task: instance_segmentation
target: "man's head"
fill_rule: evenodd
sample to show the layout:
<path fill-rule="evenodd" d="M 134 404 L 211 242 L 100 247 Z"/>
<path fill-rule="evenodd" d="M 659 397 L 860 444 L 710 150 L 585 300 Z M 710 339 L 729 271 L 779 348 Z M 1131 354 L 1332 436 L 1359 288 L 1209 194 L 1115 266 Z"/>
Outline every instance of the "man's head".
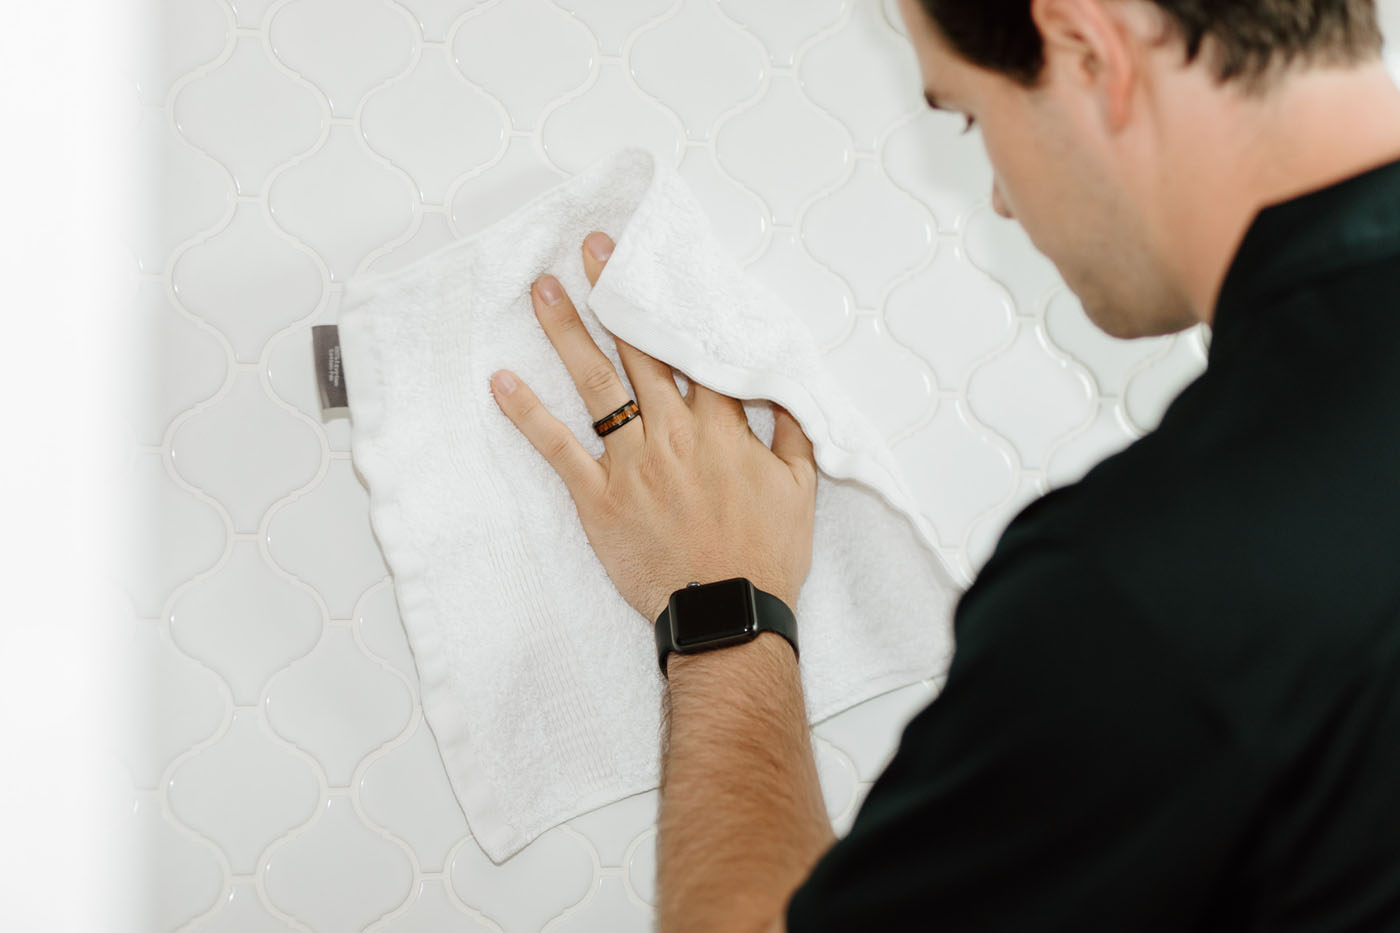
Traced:
<path fill-rule="evenodd" d="M 1195 324 L 1214 309 L 1200 309 L 1183 281 L 1192 246 L 1170 242 L 1193 225 L 1183 212 L 1202 210 L 1198 199 L 1186 196 L 1189 186 L 1210 187 L 1207 166 L 1245 157 L 1252 136 L 1258 142 L 1276 89 L 1297 74 L 1378 62 L 1381 45 L 1373 0 L 986 0 L 899 0 L 901 15 L 911 33 L 930 104 L 963 113 L 980 125 L 996 178 L 992 199 L 999 213 L 1018 218 L 1039 249 L 1055 262 L 1095 323 L 1110 334 L 1125 337 L 1170 333 Z"/>

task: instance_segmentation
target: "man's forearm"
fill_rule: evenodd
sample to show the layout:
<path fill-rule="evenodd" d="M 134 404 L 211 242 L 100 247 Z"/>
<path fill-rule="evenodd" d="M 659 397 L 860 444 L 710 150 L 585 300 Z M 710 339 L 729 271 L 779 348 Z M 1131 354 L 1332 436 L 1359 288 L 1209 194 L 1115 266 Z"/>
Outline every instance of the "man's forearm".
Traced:
<path fill-rule="evenodd" d="M 788 897 L 835 839 L 822 797 L 810 743 L 797 662 L 792 649 L 781 636 L 765 632 L 747 644 L 694 655 L 670 655 L 657 854 L 660 932 L 762 929 L 781 913 Z"/>

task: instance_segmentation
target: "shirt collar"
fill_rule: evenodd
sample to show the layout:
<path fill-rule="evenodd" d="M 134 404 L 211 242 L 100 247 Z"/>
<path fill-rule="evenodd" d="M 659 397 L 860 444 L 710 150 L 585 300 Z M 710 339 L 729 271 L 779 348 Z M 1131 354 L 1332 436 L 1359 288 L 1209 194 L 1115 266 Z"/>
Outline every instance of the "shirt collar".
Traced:
<path fill-rule="evenodd" d="M 1400 161 L 1395 161 L 1260 211 L 1249 228 L 1228 271 L 1217 302 L 1209 356 L 1212 362 L 1232 347 L 1253 318 L 1270 304 L 1269 299 L 1353 266 L 1400 253 Z"/>

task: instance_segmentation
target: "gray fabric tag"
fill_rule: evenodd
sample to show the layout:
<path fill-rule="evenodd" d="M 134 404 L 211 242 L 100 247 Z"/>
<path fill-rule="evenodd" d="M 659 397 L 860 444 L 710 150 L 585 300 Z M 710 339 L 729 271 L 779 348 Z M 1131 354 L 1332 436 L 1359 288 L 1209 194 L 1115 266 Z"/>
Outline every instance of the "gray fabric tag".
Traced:
<path fill-rule="evenodd" d="M 348 404 L 337 325 L 314 325 L 312 329 L 313 347 L 320 404 L 323 412 L 348 409 Z"/>

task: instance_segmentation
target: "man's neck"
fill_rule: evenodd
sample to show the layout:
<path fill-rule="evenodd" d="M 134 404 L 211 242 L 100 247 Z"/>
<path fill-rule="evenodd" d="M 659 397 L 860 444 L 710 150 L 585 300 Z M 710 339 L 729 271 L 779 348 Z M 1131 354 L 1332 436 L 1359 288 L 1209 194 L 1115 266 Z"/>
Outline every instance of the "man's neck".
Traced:
<path fill-rule="evenodd" d="M 1163 227 L 1185 294 L 1201 321 L 1212 324 L 1219 292 L 1244 235 L 1260 210 L 1400 159 L 1400 90 L 1380 62 L 1360 68 L 1312 70 L 1291 75 L 1264 96 L 1223 95 L 1218 87 L 1200 93 L 1194 113 L 1188 105 L 1179 110 L 1189 143 L 1173 154 L 1184 169 L 1169 183 L 1174 190 L 1164 192 Z"/>

